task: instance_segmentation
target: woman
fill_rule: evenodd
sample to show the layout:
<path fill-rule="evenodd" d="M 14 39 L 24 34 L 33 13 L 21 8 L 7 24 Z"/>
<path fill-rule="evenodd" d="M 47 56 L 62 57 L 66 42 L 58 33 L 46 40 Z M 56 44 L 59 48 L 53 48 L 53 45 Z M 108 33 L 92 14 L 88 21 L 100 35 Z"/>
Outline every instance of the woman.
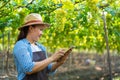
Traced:
<path fill-rule="evenodd" d="M 19 28 L 20 34 L 19 33 L 18 38 L 13 50 L 14 59 L 18 74 L 18 80 L 48 80 L 48 74 L 52 74 L 55 73 L 56 69 L 65 62 L 66 58 L 69 55 L 64 55 L 65 51 L 62 49 L 56 52 L 50 57 L 48 58 L 47 56 L 45 47 L 37 42 L 41 36 L 43 30 L 50 26 L 48 23 L 46 23 L 42 22 L 42 19 L 40 15 L 36 13 L 32 13 L 25 17 L 25 18 L 23 26 Z"/>

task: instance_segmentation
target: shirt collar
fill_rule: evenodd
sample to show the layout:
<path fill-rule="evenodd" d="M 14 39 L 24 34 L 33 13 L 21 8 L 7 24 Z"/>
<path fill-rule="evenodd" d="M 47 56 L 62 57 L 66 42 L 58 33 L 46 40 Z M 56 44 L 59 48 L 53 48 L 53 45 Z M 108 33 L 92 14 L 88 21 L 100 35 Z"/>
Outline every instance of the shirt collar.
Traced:
<path fill-rule="evenodd" d="M 31 44 L 29 40 L 25 38 L 23 39 L 27 44 Z M 39 45 L 37 44 L 39 43 L 35 42 L 36 45 Z"/>
<path fill-rule="evenodd" d="M 22 40 L 24 41 L 28 44 L 30 44 L 30 42 L 25 38 Z"/>

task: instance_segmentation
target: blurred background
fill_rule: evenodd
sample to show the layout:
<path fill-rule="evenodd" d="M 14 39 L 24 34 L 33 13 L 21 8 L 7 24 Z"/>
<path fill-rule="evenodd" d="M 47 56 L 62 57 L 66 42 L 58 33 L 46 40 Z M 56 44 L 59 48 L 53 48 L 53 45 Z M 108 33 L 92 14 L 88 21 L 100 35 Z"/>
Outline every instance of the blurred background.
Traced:
<path fill-rule="evenodd" d="M 18 29 L 23 23 L 23 20 L 26 15 L 30 13 L 38 13 L 42 15 L 43 19 L 43 21 L 51 24 L 51 28 L 44 30 L 44 33 L 40 39 L 39 42 L 44 45 L 47 49 L 48 54 L 49 56 L 55 52 L 57 50 L 61 48 L 65 48 L 67 49 L 72 46 L 76 47 L 69 56 L 65 64 L 60 67 L 59 68 L 54 76 L 50 76 L 50 80 L 110 80 L 110 69 L 108 68 L 111 68 L 111 73 L 113 77 L 114 80 L 120 80 L 120 46 L 120 4 L 119 6 L 120 0 L 0 0 L 0 80 L 16 80 L 17 73 L 16 70 L 13 59 L 12 51 L 17 38 L 19 32 Z M 108 41 L 107 43 L 106 42 L 106 36 L 107 36 Z M 104 27 L 106 27 L 106 34 L 105 33 Z M 106 47 L 106 44 L 108 43 L 108 45 Z M 106 21 L 106 25 L 104 24 Z"/>

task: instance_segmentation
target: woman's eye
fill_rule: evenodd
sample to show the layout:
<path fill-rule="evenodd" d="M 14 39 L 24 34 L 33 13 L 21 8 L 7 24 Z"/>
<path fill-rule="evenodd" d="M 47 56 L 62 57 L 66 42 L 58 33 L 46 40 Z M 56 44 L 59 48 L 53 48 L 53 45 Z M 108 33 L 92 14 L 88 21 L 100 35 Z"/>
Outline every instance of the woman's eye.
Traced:
<path fill-rule="evenodd" d="M 43 31 L 43 29 L 40 29 L 40 31 Z"/>

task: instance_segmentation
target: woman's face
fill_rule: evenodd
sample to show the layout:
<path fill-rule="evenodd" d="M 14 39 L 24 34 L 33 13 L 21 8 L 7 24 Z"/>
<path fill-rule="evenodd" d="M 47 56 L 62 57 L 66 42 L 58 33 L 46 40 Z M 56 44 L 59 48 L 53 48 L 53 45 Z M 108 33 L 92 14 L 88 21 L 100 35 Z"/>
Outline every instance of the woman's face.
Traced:
<path fill-rule="evenodd" d="M 44 28 L 45 30 L 45 26 L 39 25 L 34 26 L 36 27 L 32 27 L 31 25 L 30 29 L 31 27 L 30 31 L 30 35 L 32 40 L 36 42 L 36 40 L 37 42 L 43 33 Z"/>

